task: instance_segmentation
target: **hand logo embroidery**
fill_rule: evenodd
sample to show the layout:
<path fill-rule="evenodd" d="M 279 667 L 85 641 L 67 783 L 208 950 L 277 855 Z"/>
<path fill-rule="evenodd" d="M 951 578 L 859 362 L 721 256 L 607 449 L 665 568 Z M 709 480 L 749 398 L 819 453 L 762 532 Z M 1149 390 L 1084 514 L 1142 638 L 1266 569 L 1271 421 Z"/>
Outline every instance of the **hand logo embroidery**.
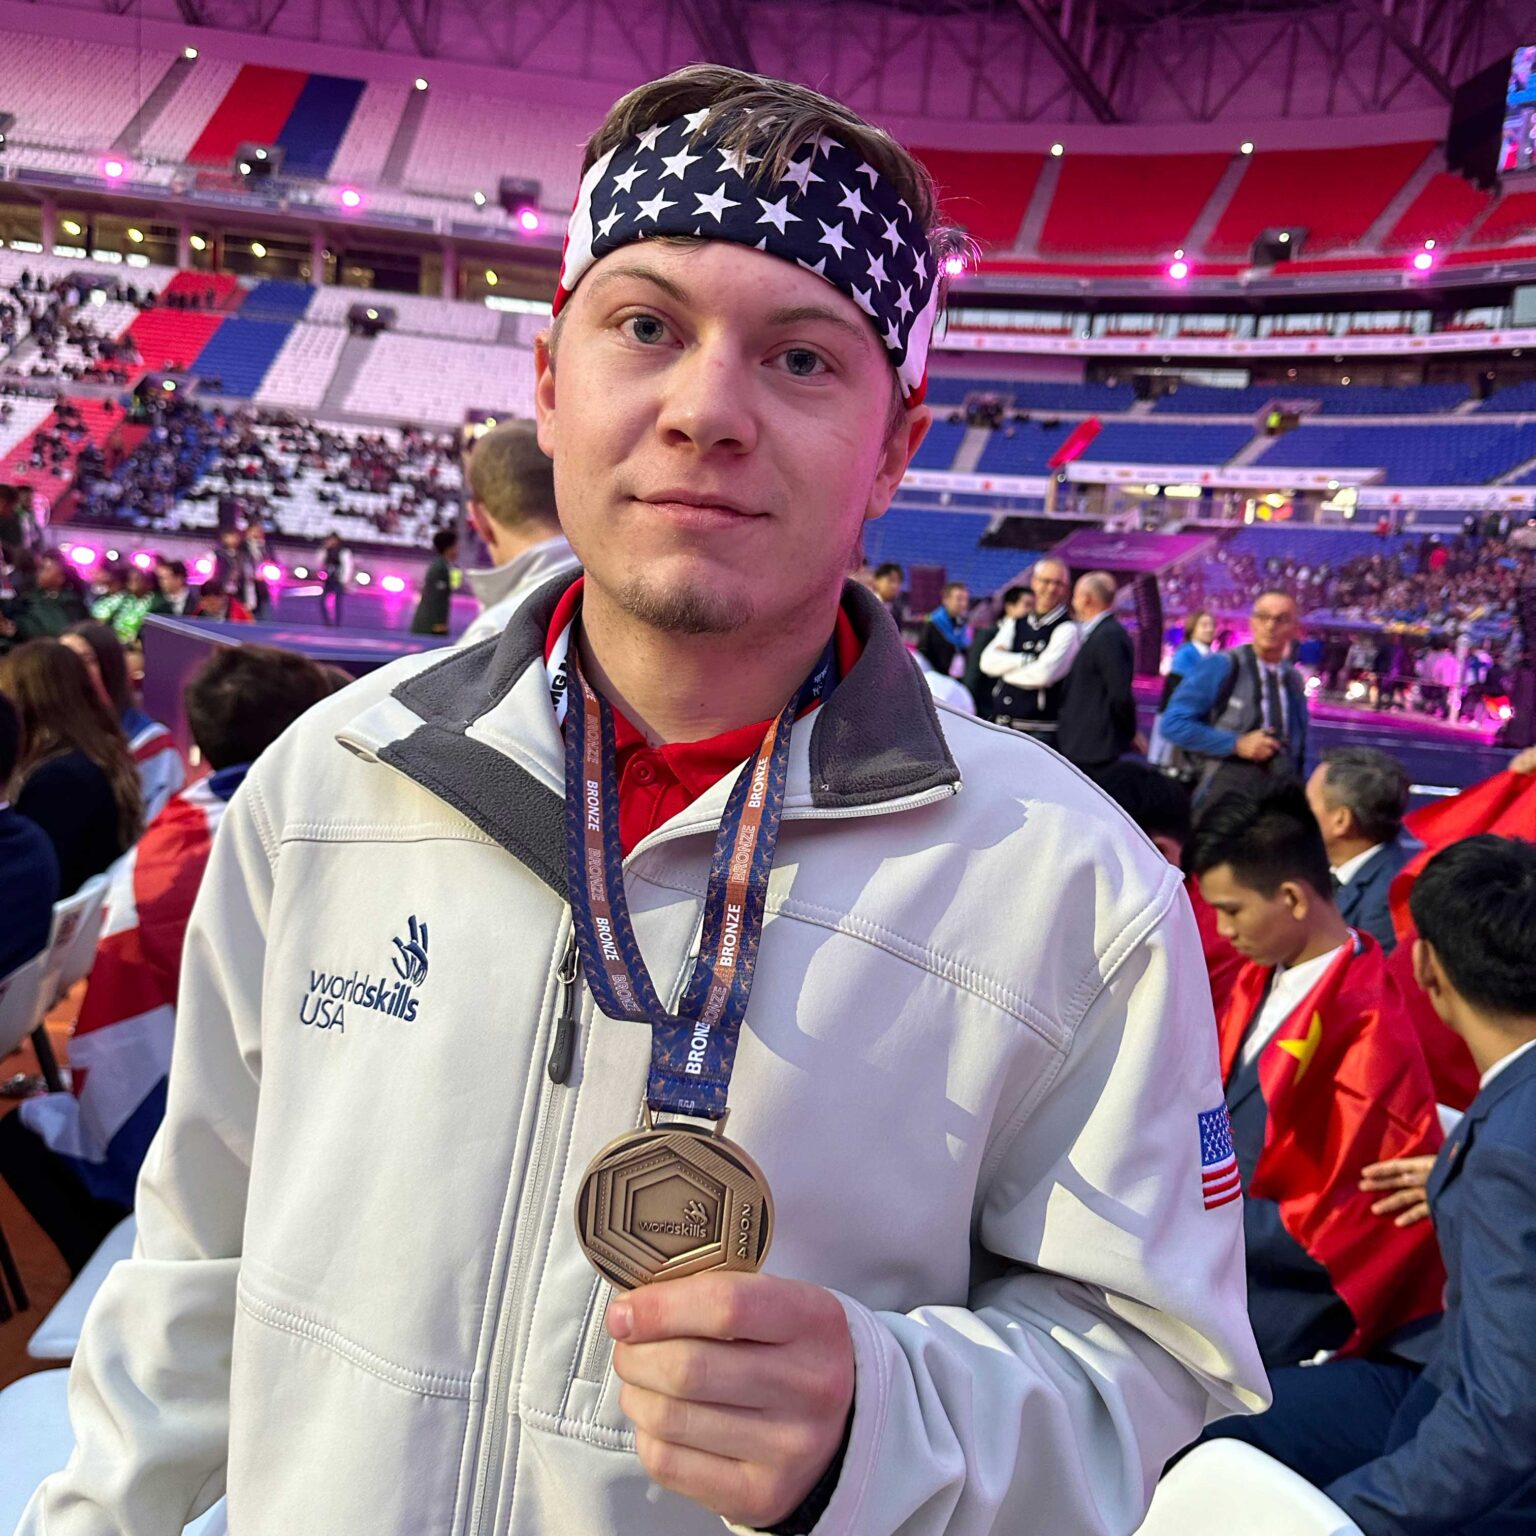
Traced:
<path fill-rule="evenodd" d="M 418 920 L 414 915 L 409 918 L 410 943 L 406 943 L 398 936 L 392 941 L 398 953 L 392 960 L 398 975 L 410 985 L 419 985 L 424 981 L 429 969 L 428 949 L 429 944 L 427 923 L 423 919 L 418 925 Z"/>

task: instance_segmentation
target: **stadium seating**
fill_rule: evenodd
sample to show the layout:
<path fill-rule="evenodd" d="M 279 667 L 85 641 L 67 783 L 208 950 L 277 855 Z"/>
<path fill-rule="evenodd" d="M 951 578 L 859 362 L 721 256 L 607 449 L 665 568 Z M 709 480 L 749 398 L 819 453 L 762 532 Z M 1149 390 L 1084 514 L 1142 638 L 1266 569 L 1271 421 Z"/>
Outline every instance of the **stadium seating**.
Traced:
<path fill-rule="evenodd" d="M 1264 229 L 1289 227 L 1308 230 L 1304 250 L 1312 254 L 1344 248 L 1358 241 L 1433 147 L 1428 142 L 1352 147 L 1346 157 L 1334 149 L 1256 151 L 1206 246 L 1209 254 L 1236 255 L 1246 253 Z"/>
<path fill-rule="evenodd" d="M 937 183 L 944 217 L 964 227 L 984 248 L 1007 251 L 1014 246 L 1046 157 L 1032 153 L 997 153 L 918 148 L 914 151 L 924 163 Z"/>
<path fill-rule="evenodd" d="M 1197 385 L 1185 383 L 1172 392 L 1159 396 L 1153 407 L 1153 415 L 1235 415 L 1252 416 L 1277 397 L 1295 398 L 1307 392 L 1295 386 L 1254 385 L 1237 388 Z"/>
<path fill-rule="evenodd" d="M 936 420 L 932 424 L 913 461 L 913 468 L 941 471 L 950 469 L 966 430 L 965 424 Z"/>
<path fill-rule="evenodd" d="M 1332 565 L 1364 555 L 1389 554 L 1404 546 L 1418 543 L 1420 536 L 1416 534 L 1382 536 L 1369 529 L 1327 529 L 1287 522 L 1282 524 L 1256 525 L 1240 529 L 1229 538 L 1223 547 L 1228 555 L 1249 554 L 1262 561 L 1276 555 L 1309 566 Z"/>
<path fill-rule="evenodd" d="M 500 315 L 482 305 L 459 303 L 421 296 L 343 287 L 325 287 L 316 291 L 305 314 L 306 320 L 345 325 L 348 312 L 355 305 L 375 305 L 396 310 L 396 331 L 455 340 L 496 341 L 500 328 Z"/>
<path fill-rule="evenodd" d="M 1429 414 L 1449 411 L 1468 398 L 1471 389 L 1465 384 L 1424 384 L 1410 387 L 1365 386 L 1361 385 L 1312 386 L 1286 392 L 1320 400 L 1324 415 L 1388 415 Z"/>
<path fill-rule="evenodd" d="M 296 321 L 304 318 L 316 292 L 315 287 L 298 281 L 269 279 L 258 282 L 244 297 L 240 305 L 240 316 L 250 318 Z"/>
<path fill-rule="evenodd" d="M 1493 246 L 1515 241 L 1536 239 L 1536 191 L 1506 192 L 1469 238 L 1469 243 L 1476 246 Z"/>
<path fill-rule="evenodd" d="M 284 151 L 283 174 L 290 177 L 326 178 L 364 88 L 363 80 L 313 73 L 307 79 L 277 138 L 277 143 Z"/>
<path fill-rule="evenodd" d="M 75 149 L 91 153 L 91 166 L 126 127 L 139 106 L 141 89 L 147 93 L 171 65 L 171 51 L 143 50 L 27 33 L 0 33 L 0 71 L 3 75 L 3 109 L 17 118 L 9 136 L 13 142 Z M 61 89 L 61 82 L 77 82 L 79 88 Z"/>
<path fill-rule="evenodd" d="M 1490 203 L 1491 195 L 1458 175 L 1442 171 L 1432 176 L 1385 238 L 1384 247 L 1390 250 L 1418 248 L 1429 238 L 1446 246 L 1461 236 Z"/>
<path fill-rule="evenodd" d="M 1500 389 L 1477 406 L 1478 412 L 1503 412 L 1536 411 L 1536 380 L 1526 380 Z"/>
<path fill-rule="evenodd" d="M 53 413 L 54 402 L 50 397 L 38 398 L 27 396 L 0 396 L 0 406 L 9 405 L 10 418 L 0 418 L 0 462 L 4 461 L 14 448 L 26 438 Z"/>
<path fill-rule="evenodd" d="M 274 144 L 308 79 L 307 72 L 248 63 L 243 66 L 214 110 L 188 153 L 189 162 L 222 167 L 230 165 L 240 143 Z"/>
<path fill-rule="evenodd" d="M 1121 420 L 1108 422 L 1082 455 L 1086 461 L 1197 465 L 1225 463 L 1251 440 L 1253 433 L 1249 425 L 1192 425 Z"/>
<path fill-rule="evenodd" d="M 1071 154 L 1062 159 L 1060 175 L 1039 239 L 1039 250 L 1047 254 L 1083 255 L 1169 253 L 1183 245 L 1231 159 L 1225 154 L 1142 155 Z"/>
<path fill-rule="evenodd" d="M 215 381 L 213 386 L 219 394 L 247 398 L 254 395 L 288 338 L 294 322 L 249 318 L 242 314 L 224 319 L 192 363 L 192 370 L 202 378 Z"/>
<path fill-rule="evenodd" d="M 943 566 L 948 579 L 966 582 L 974 598 L 992 592 L 1038 558 L 1034 552 L 1010 549 L 984 549 L 977 546 L 990 523 L 989 515 L 927 508 L 893 507 L 882 517 L 865 525 L 864 558 L 871 565 L 893 560 L 907 567 L 916 564 Z"/>
<path fill-rule="evenodd" d="M 984 474 L 1019 476 L 1037 476 L 1046 474 L 1048 461 L 1060 446 L 1070 429 L 1066 424 L 1059 423 L 1047 429 L 1033 421 L 991 432 L 978 462 L 978 472 Z"/>
<path fill-rule="evenodd" d="M 292 329 L 256 392 L 257 403 L 300 410 L 317 410 L 322 403 L 347 337 L 346 331 L 338 326 L 300 323 Z"/>
<path fill-rule="evenodd" d="M 204 53 L 196 60 L 169 101 L 144 129 L 137 150 L 139 157 L 155 157 L 171 161 L 185 161 L 212 114 L 233 83 L 240 69 L 238 62 Z"/>
<path fill-rule="evenodd" d="M 1427 423 L 1406 427 L 1305 424 L 1271 442 L 1258 460 L 1263 466 L 1306 468 L 1382 468 L 1386 484 L 1425 485 L 1483 484 L 1536 456 L 1536 425 L 1478 424 L 1475 415 L 1460 423 Z"/>
<path fill-rule="evenodd" d="M 203 350 L 224 321 L 219 313 L 158 308 L 140 313 L 128 329 L 146 368 L 152 371 L 187 369 Z"/>
<path fill-rule="evenodd" d="M 999 396 L 1018 410 L 1089 414 L 1126 411 L 1135 403 L 1135 392 L 1130 384 L 1081 383 L 1017 380 L 941 374 L 930 374 L 927 400 L 934 407 L 961 405 L 970 395 L 979 393 Z"/>
<path fill-rule="evenodd" d="M 346 411 L 391 421 L 447 423 L 460 422 L 468 409 L 484 409 L 526 416 L 532 415 L 533 355 L 521 349 L 387 333 L 374 339 L 367 367 L 360 373 L 344 401 Z"/>
<path fill-rule="evenodd" d="M 331 163 L 331 177 L 337 181 L 370 184 L 380 181 L 411 88 L 403 83 L 373 81 L 366 84 Z"/>

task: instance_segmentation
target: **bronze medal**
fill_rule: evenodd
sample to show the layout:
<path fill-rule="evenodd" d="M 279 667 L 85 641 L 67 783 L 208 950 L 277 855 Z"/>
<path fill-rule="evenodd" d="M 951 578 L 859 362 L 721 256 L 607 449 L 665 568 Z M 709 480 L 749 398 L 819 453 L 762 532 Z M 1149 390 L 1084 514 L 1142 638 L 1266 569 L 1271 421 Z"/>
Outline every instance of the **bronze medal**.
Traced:
<path fill-rule="evenodd" d="M 620 1290 L 713 1270 L 757 1272 L 765 1259 L 772 1236 L 773 1202 L 761 1170 L 739 1146 L 704 1127 L 685 1124 L 651 1125 L 648 1111 L 645 1127 L 615 1139 L 594 1158 L 583 1179 L 575 1210 L 580 1244 L 595 1268 Z"/>

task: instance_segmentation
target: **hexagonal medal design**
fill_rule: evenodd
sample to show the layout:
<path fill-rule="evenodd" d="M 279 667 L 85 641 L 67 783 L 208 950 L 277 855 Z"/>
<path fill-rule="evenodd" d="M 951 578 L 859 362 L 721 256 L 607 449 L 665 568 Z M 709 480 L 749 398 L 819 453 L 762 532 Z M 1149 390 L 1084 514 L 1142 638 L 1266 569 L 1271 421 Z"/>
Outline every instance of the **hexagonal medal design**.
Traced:
<path fill-rule="evenodd" d="M 739 1148 L 705 1130 L 671 1126 L 632 1133 L 611 1143 L 589 1166 L 578 1197 L 576 1217 L 579 1237 L 592 1264 L 613 1283 L 622 1289 L 713 1269 L 757 1270 L 771 1240 L 771 1203 L 761 1173 Z"/>

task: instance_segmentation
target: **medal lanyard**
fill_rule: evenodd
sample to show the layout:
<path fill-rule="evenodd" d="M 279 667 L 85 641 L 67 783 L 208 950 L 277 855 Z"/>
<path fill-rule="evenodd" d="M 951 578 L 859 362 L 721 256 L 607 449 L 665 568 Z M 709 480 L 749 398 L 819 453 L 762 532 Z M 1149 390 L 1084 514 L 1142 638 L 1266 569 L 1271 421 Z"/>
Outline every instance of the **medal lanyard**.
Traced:
<path fill-rule="evenodd" d="M 732 789 L 716 838 L 706 895 L 701 945 L 677 1015 L 669 1014 L 660 1001 L 636 941 L 624 890 L 619 821 L 617 762 L 612 709 L 583 677 L 571 631 L 561 662 L 570 706 L 565 711 L 566 838 L 570 905 L 584 971 L 599 1009 L 610 1018 L 651 1024 L 652 1052 L 646 1100 L 651 1110 L 717 1120 L 725 1117 L 728 1088 L 754 974 L 769 879 L 780 824 L 791 732 L 796 717 L 835 687 L 835 647 L 831 644 L 782 712 Z"/>

